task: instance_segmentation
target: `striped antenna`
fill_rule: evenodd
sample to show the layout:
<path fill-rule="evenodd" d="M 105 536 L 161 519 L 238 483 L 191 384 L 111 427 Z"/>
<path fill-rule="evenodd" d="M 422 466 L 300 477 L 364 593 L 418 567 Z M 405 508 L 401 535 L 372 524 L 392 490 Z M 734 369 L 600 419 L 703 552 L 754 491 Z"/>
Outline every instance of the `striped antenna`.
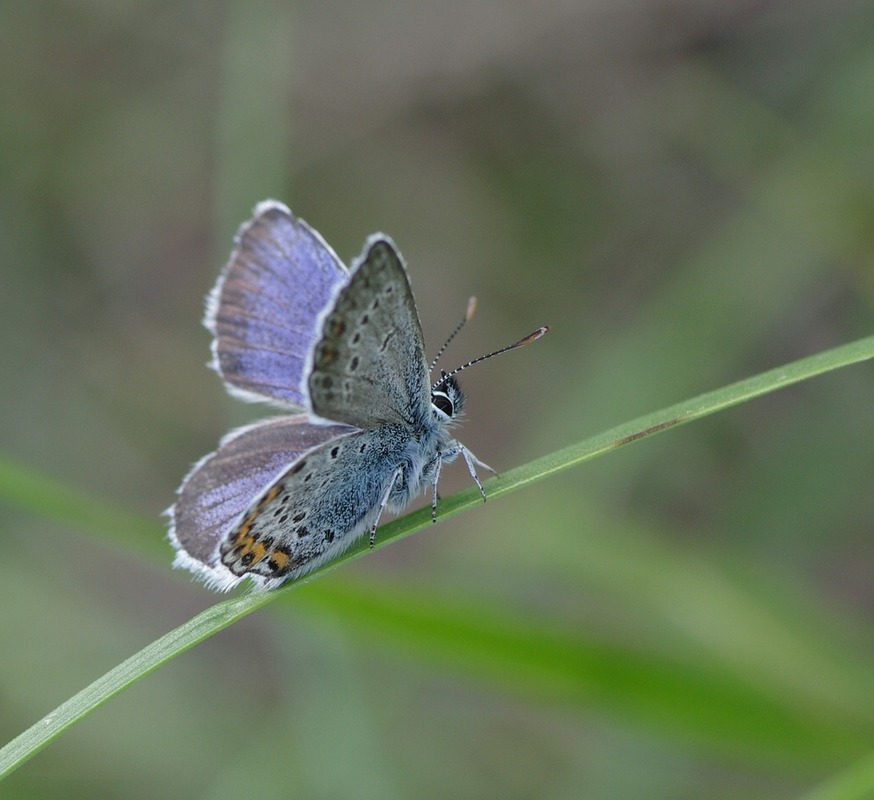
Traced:
<path fill-rule="evenodd" d="M 472 296 L 469 299 L 465 315 L 440 348 L 429 366 L 429 373 L 432 371 L 452 340 L 454 339 L 464 326 L 472 317 L 475 311 L 477 302 L 476 297 Z"/>
<path fill-rule="evenodd" d="M 432 391 L 442 384 L 448 379 L 471 366 L 493 357 L 525 346 L 537 340 L 547 333 L 549 329 L 547 326 L 543 326 L 516 342 L 500 349 L 474 359 L 454 369 L 448 373 L 443 372 L 440 380 L 435 383 L 432 387 Z"/>

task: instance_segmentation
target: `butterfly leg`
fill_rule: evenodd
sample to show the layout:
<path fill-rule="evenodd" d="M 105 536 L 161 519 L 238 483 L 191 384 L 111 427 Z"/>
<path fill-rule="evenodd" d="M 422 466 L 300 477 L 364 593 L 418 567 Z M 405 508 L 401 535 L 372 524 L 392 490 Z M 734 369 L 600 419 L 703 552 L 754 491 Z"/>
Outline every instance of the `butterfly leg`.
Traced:
<path fill-rule="evenodd" d="M 376 531 L 383 512 L 388 502 L 393 489 L 397 481 L 403 477 L 403 472 L 400 467 L 394 474 L 385 492 L 381 501 L 375 518 L 370 527 L 369 536 L 369 545 L 370 549 L 374 549 Z"/>
<path fill-rule="evenodd" d="M 442 453 L 439 452 L 435 455 L 432 482 L 432 523 L 436 523 L 437 519 L 438 487 L 438 482 L 443 460 Z"/>
<path fill-rule="evenodd" d="M 467 466 L 469 472 L 480 492 L 484 501 L 486 501 L 487 497 L 481 482 L 476 471 L 476 466 L 486 469 L 494 475 L 497 475 L 497 472 L 487 464 L 478 459 L 471 451 L 460 445 L 460 452 Z"/>
<path fill-rule="evenodd" d="M 477 473 L 476 468 L 478 466 L 489 471 L 494 475 L 498 473 L 487 464 L 479 459 L 468 449 L 459 443 L 453 443 L 455 445 L 442 452 L 438 453 L 437 457 L 438 461 L 436 472 L 438 475 L 441 461 L 449 461 L 453 459 L 458 455 L 462 456 L 470 474 L 484 500 L 488 500 L 486 494 Z M 435 492 L 434 507 L 436 511 L 436 476 L 435 474 L 434 485 Z"/>

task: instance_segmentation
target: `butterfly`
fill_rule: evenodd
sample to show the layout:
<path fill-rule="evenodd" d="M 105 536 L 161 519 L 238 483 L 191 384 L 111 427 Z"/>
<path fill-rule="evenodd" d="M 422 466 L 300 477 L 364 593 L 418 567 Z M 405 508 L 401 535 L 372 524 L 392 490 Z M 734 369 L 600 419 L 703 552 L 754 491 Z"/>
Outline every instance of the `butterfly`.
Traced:
<path fill-rule="evenodd" d="M 368 237 L 361 256 L 347 269 L 320 235 L 279 201 L 265 201 L 256 206 L 253 218 L 240 228 L 231 257 L 208 298 L 204 323 L 213 335 L 211 364 L 232 394 L 244 400 L 270 402 L 291 412 L 237 429 L 222 439 L 217 450 L 198 461 L 184 479 L 171 508 L 169 538 L 176 552 L 174 566 L 189 570 L 209 587 L 224 592 L 248 577 L 255 588 L 272 589 L 338 557 L 357 539 L 369 531 L 371 547 L 383 511 L 401 512 L 422 490 L 432 487 L 432 514 L 436 520 L 437 484 L 443 465 L 461 456 L 485 500 L 476 467 L 492 470 L 450 435 L 450 427 L 463 408 L 465 397 L 454 375 L 469 365 L 532 342 L 547 332 L 544 326 L 513 345 L 473 360 L 431 383 L 420 322 L 403 259 L 391 240 L 381 233 Z M 462 325 L 474 311 L 472 300 Z"/>

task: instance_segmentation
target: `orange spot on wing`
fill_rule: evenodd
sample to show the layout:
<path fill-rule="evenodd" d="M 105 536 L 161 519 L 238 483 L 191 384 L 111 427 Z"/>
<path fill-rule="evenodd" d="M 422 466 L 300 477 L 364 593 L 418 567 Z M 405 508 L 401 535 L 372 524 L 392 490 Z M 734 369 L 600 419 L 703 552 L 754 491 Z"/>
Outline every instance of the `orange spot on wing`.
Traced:
<path fill-rule="evenodd" d="M 251 526 L 254 520 L 254 515 L 248 516 L 234 534 L 233 539 L 234 546 L 242 546 L 246 544 L 246 542 L 250 542 L 254 539 L 249 534 Z"/>
<path fill-rule="evenodd" d="M 286 553 L 280 550 L 274 550 L 270 555 L 270 559 L 276 572 L 282 572 L 288 567 L 291 562 L 291 557 Z"/>
<path fill-rule="evenodd" d="M 260 511 L 277 497 L 283 489 L 282 484 L 277 484 L 270 489 L 261 499 L 258 503 L 257 510 Z"/>

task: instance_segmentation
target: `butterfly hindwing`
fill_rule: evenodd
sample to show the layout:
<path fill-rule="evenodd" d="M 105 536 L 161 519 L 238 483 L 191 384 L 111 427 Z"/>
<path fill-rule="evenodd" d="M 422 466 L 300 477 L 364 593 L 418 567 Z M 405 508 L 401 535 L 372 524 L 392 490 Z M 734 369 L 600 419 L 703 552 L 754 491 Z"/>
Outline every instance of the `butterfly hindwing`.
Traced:
<path fill-rule="evenodd" d="M 184 480 L 179 490 L 176 502 L 169 512 L 171 518 L 170 539 L 177 551 L 175 565 L 187 568 L 215 588 L 228 589 L 240 580 L 219 563 L 217 552 L 220 544 L 256 498 L 283 473 L 304 454 L 323 444 L 348 434 L 351 429 L 346 426 L 311 425 L 304 414 L 268 420 L 234 431 L 223 439 L 218 450 L 199 461 Z"/>
<path fill-rule="evenodd" d="M 232 393 L 247 400 L 271 401 L 284 406 L 307 407 L 305 368 L 315 331 L 313 324 L 340 286 L 348 280 L 348 271 L 322 237 L 283 205 L 274 201 L 265 201 L 256 207 L 253 218 L 242 226 L 237 236 L 235 250 L 208 299 L 205 324 L 214 336 L 212 365 L 219 373 Z"/>
<path fill-rule="evenodd" d="M 399 253 L 387 237 L 376 235 L 368 240 L 362 257 L 352 268 L 348 282 L 340 288 L 322 316 L 310 358 L 309 389 L 312 412 L 322 418 L 370 429 L 388 423 L 415 424 L 430 408 L 430 394 L 422 331 L 407 274 Z"/>
<path fill-rule="evenodd" d="M 305 452 L 259 494 L 224 538 L 220 547 L 221 562 L 233 575 L 252 577 L 267 589 L 305 573 L 339 555 L 375 521 L 398 474 L 399 454 L 405 441 L 386 428 L 351 432 Z"/>

